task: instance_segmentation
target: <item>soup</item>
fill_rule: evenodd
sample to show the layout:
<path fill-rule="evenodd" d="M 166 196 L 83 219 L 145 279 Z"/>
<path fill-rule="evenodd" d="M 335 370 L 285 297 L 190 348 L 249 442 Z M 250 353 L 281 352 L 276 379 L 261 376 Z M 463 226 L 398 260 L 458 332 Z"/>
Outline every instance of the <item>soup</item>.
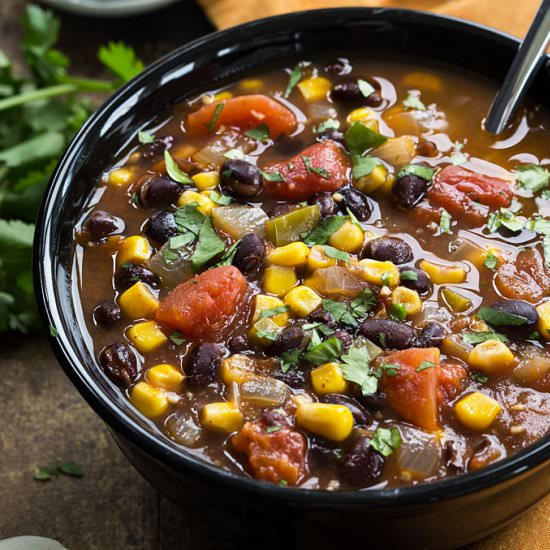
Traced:
<path fill-rule="evenodd" d="M 550 198 L 547 147 L 550 124 L 546 110 L 528 104 L 504 137 L 498 139 L 482 131 L 482 121 L 495 90 L 490 83 L 440 66 L 338 59 L 329 62 L 301 61 L 292 68 L 268 71 L 182 103 L 152 128 L 139 134 L 108 171 L 100 174 L 75 233 L 75 303 L 79 303 L 100 369 L 156 428 L 182 448 L 222 468 L 281 485 L 336 490 L 407 486 L 475 471 L 508 456 L 543 437 L 549 429 L 550 342 Z"/>

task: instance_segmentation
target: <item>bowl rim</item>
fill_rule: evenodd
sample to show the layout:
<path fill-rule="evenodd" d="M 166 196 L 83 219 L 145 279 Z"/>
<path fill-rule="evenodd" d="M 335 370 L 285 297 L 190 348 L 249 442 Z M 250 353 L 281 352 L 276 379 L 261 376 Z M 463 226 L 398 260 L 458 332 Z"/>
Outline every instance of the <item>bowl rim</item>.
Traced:
<path fill-rule="evenodd" d="M 60 225 L 51 223 L 53 213 L 64 198 L 70 183 L 64 183 L 65 178 L 82 148 L 86 146 L 88 136 L 96 126 L 100 126 L 122 100 L 136 94 L 154 74 L 161 74 L 164 68 L 180 56 L 214 43 L 226 41 L 234 42 L 240 32 L 263 29 L 268 34 L 271 23 L 294 25 L 326 22 L 337 16 L 354 18 L 386 20 L 403 23 L 404 18 L 419 23 L 447 27 L 483 35 L 497 46 L 518 48 L 519 40 L 503 32 L 478 24 L 451 17 L 415 10 L 388 8 L 345 7 L 301 11 L 257 20 L 224 30 L 208 34 L 175 49 L 152 64 L 109 98 L 86 122 L 72 140 L 57 166 L 46 189 L 38 218 L 34 250 L 34 286 L 41 318 L 45 327 L 56 327 L 55 334 L 48 334 L 49 341 L 58 360 L 66 374 L 91 407 L 108 425 L 132 444 L 158 461 L 174 469 L 207 482 L 234 488 L 253 494 L 318 509 L 359 506 L 363 507 L 414 506 L 449 500 L 491 488 L 509 481 L 530 470 L 534 471 L 550 460 L 550 435 L 545 437 L 526 448 L 477 472 L 463 474 L 450 478 L 406 487 L 342 491 L 284 487 L 250 478 L 218 467 L 184 450 L 180 451 L 169 445 L 162 434 L 149 431 L 132 419 L 123 408 L 113 401 L 100 388 L 96 377 L 82 364 L 70 343 L 63 321 L 65 316 L 56 299 L 57 282 L 51 266 L 56 264 L 51 252 Z"/>

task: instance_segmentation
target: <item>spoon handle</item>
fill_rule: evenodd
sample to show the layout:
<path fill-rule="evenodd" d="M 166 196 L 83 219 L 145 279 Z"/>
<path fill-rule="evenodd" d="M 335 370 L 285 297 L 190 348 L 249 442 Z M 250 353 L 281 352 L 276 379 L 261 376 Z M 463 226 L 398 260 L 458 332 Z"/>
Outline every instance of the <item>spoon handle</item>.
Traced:
<path fill-rule="evenodd" d="M 521 44 L 501 87 L 498 91 L 484 123 L 485 130 L 494 134 L 500 134 L 505 128 L 514 114 L 542 63 L 544 59 L 543 54 L 550 37 L 550 0 L 543 0 L 527 33 L 525 38 Z"/>

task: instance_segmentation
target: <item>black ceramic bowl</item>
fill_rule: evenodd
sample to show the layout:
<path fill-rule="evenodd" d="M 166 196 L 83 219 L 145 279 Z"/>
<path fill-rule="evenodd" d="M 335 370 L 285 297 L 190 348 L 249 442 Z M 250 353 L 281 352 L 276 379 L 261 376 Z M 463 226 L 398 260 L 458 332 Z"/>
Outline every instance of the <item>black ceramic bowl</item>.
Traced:
<path fill-rule="evenodd" d="M 358 56 L 386 54 L 438 61 L 501 80 L 517 48 L 517 40 L 479 26 L 444 17 L 403 10 L 351 8 L 305 12 L 263 20 L 207 36 L 181 48 L 155 63 L 110 99 L 82 128 L 61 160 L 47 190 L 38 226 L 35 253 L 36 291 L 45 325 L 56 326 L 58 335 L 51 341 L 62 367 L 84 397 L 112 429 L 120 447 L 137 469 L 159 490 L 185 509 L 188 521 L 201 521 L 208 526 L 212 548 L 232 548 L 225 535 L 236 534 L 240 548 L 308 547 L 325 548 L 359 543 L 374 548 L 453 548 L 494 532 L 547 494 L 550 488 L 550 439 L 543 440 L 512 457 L 473 474 L 408 488 L 339 493 L 286 488 L 240 477 L 197 459 L 157 432 L 132 409 L 125 398 L 99 373 L 89 342 L 79 330 L 83 323 L 72 299 L 72 230 L 96 177 L 127 142 L 154 117 L 181 100 L 238 78 L 242 73 L 274 63 L 283 64 L 289 59 L 322 53 Z M 532 90 L 550 108 L 549 96 L 541 93 L 550 89 L 550 64 L 548 58 Z"/>

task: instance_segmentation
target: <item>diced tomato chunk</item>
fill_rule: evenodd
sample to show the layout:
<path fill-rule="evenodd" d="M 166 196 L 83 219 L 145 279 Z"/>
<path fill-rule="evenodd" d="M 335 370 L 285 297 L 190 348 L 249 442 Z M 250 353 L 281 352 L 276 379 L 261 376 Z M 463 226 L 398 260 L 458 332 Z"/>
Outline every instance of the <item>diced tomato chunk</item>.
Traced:
<path fill-rule="evenodd" d="M 454 362 L 446 361 L 441 363 L 441 367 L 439 373 L 440 395 L 440 400 L 443 401 L 448 402 L 454 399 L 463 389 L 465 381 L 467 378 L 467 371 L 463 366 Z"/>
<path fill-rule="evenodd" d="M 247 288 L 247 281 L 237 268 L 230 266 L 224 266 L 209 270 L 179 285 L 169 293 L 167 297 L 162 301 L 156 315 L 157 320 L 162 324 L 177 330 L 185 337 L 194 340 L 199 339 L 211 341 L 216 341 L 223 338 L 232 321 L 242 306 Z"/>
<path fill-rule="evenodd" d="M 234 449 L 246 455 L 251 472 L 255 478 L 275 483 L 287 482 L 290 486 L 298 484 L 305 474 L 306 468 L 306 442 L 304 436 L 289 426 L 282 426 L 279 430 L 268 433 L 266 424 L 260 419 L 243 424 L 243 428 L 233 437 L 232 442 Z"/>
<path fill-rule="evenodd" d="M 266 192 L 274 198 L 300 201 L 306 200 L 316 193 L 324 191 L 334 192 L 348 182 L 348 175 L 349 161 L 345 153 L 338 147 L 334 141 L 328 140 L 311 146 L 287 161 L 273 163 L 263 168 L 266 173 L 272 174 L 271 178 L 263 178 Z"/>
<path fill-rule="evenodd" d="M 188 115 L 186 123 L 186 130 L 193 135 L 202 135 L 213 132 L 221 126 L 235 127 L 242 131 L 248 130 L 263 124 L 267 125 L 270 137 L 274 139 L 283 134 L 290 134 L 296 129 L 298 122 L 294 113 L 276 100 L 261 94 L 239 96 L 207 105 Z M 223 105 L 220 110 L 219 105 Z M 216 120 L 216 111 L 218 115 Z"/>
<path fill-rule="evenodd" d="M 382 380 L 382 387 L 392 408 L 404 419 L 422 428 L 429 430 L 437 430 L 440 426 L 438 404 L 439 404 L 438 391 L 440 379 L 440 353 L 438 348 L 412 348 L 385 354 L 382 359 L 385 364 L 396 364 L 400 366 L 396 374 L 392 376 L 385 374 Z"/>
<path fill-rule="evenodd" d="M 465 169 L 459 166 L 447 166 L 437 174 L 434 183 L 427 193 L 427 197 L 433 205 L 443 207 L 453 216 L 462 218 L 468 223 L 480 225 L 486 221 L 491 208 L 505 207 L 510 205 L 513 195 L 512 191 L 508 182 L 499 178 L 492 177 Z"/>

